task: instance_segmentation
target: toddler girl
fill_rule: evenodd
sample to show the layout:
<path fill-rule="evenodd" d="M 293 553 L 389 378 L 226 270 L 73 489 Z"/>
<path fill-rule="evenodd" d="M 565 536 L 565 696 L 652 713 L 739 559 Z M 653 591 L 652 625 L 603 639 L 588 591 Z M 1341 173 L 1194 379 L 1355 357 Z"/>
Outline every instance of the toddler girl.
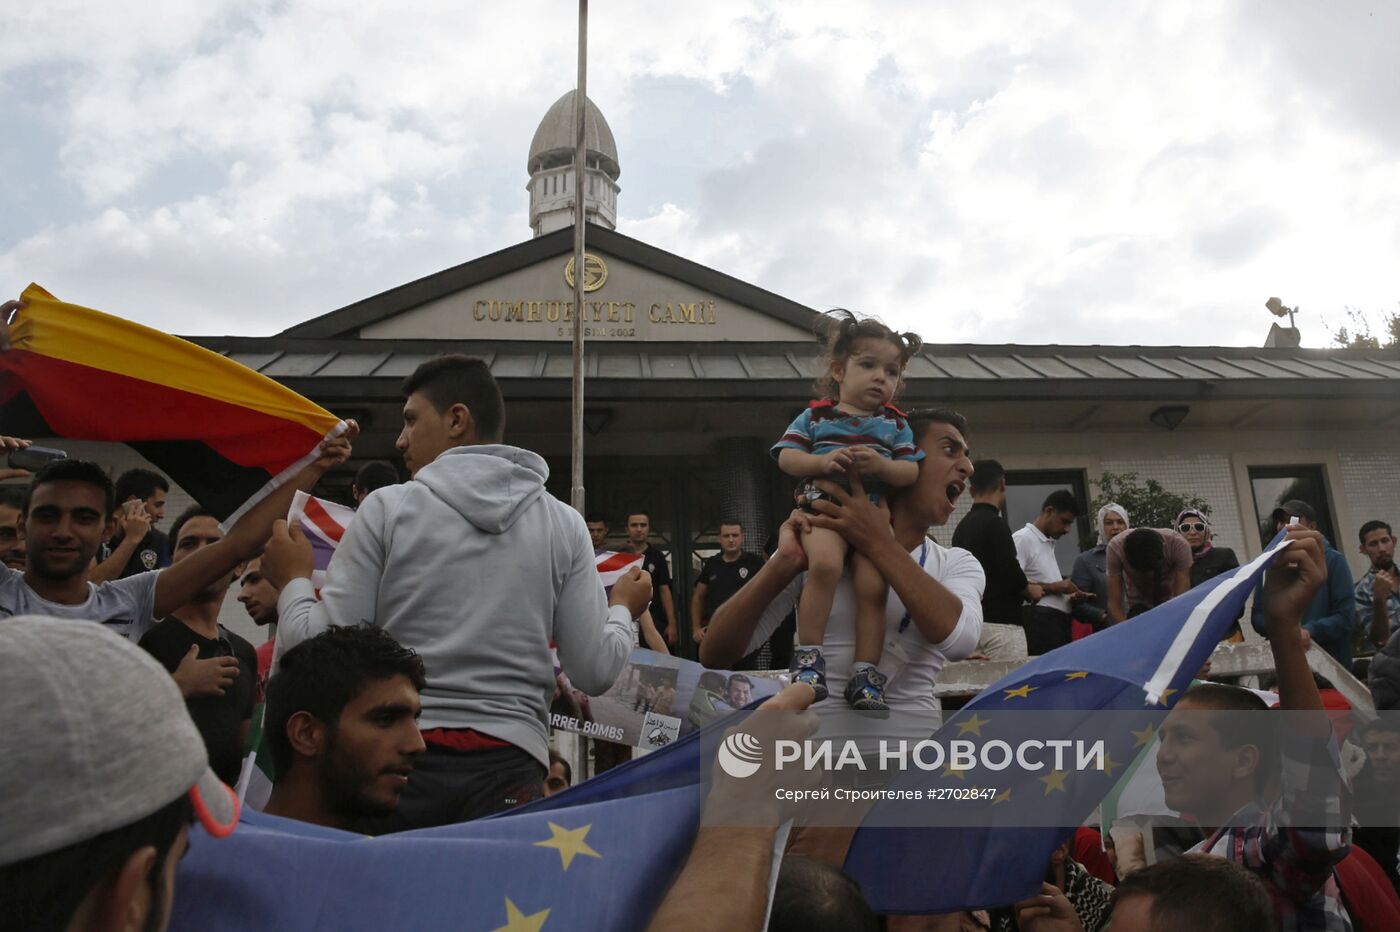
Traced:
<path fill-rule="evenodd" d="M 909 359 L 922 347 L 922 340 L 913 333 L 897 334 L 874 319 L 859 320 L 848 311 L 837 311 L 826 334 L 826 371 L 816 386 L 826 397 L 813 403 L 788 428 L 772 451 L 784 473 L 805 479 L 797 493 L 799 505 L 808 511 L 812 502 L 824 496 L 813 482 L 820 477 L 845 486 L 848 467 L 855 469 L 872 501 L 881 503 L 881 489 L 914 484 L 923 454 L 915 445 L 913 434 L 902 413 L 892 406 Z M 848 546 L 835 530 L 815 528 L 802 538 L 809 566 L 798 611 L 798 644 L 791 663 L 792 681 L 811 684 L 819 701 L 827 696 L 822 645 L 835 590 L 843 571 Z M 854 661 L 844 698 L 856 710 L 885 712 L 885 676 L 876 669 L 881 658 L 885 626 L 886 584 L 876 567 L 858 552 L 851 559 L 856 605 Z"/>

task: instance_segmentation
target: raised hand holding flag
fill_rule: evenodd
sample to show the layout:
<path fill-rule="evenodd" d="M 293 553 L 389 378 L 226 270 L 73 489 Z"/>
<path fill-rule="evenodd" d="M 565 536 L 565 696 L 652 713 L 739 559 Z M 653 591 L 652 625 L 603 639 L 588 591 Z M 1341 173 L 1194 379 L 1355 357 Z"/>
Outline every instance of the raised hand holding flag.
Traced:
<path fill-rule="evenodd" d="M 228 525 L 322 455 L 321 441 L 343 435 L 350 427 L 326 410 L 238 362 L 168 334 L 105 313 L 59 301 L 39 286 L 30 284 L 19 302 L 7 302 L 1 322 L 7 344 L 0 356 L 0 412 L 9 433 L 127 443 Z M 93 405 L 93 398 L 104 398 L 109 404 Z"/>

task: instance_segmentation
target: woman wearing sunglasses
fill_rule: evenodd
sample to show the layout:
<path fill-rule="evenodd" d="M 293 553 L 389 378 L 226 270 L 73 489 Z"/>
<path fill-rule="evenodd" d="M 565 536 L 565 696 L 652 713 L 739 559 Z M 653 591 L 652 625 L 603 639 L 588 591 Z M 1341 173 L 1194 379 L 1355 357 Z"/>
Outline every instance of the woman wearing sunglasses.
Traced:
<path fill-rule="evenodd" d="M 1177 531 L 1184 536 L 1192 551 L 1192 565 L 1190 571 L 1190 583 L 1193 588 L 1210 579 L 1236 568 L 1240 565 L 1235 553 L 1231 548 L 1214 546 L 1212 529 L 1206 515 L 1198 510 L 1185 508 L 1177 517 L 1175 524 Z M 1243 641 L 1238 616 L 1230 631 L 1223 640 L 1233 642 Z"/>
<path fill-rule="evenodd" d="M 1176 528 L 1186 539 L 1191 548 L 1193 561 L 1190 573 L 1190 583 L 1193 588 L 1220 574 L 1236 568 L 1240 565 L 1235 553 L 1231 548 L 1213 546 L 1213 534 L 1208 518 L 1199 510 L 1187 509 L 1180 512 L 1176 520 Z"/>

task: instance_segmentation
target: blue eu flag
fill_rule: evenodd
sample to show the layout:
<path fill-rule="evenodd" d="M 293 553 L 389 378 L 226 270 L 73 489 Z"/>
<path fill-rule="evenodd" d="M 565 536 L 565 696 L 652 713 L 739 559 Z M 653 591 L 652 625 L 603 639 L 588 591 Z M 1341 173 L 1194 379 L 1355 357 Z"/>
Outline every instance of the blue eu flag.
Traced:
<path fill-rule="evenodd" d="M 938 913 L 1008 904 L 1038 893 L 1053 851 L 1111 790 L 1114 769 L 1134 756 L 1151 736 L 1150 715 L 1144 715 L 1146 733 L 1122 727 L 1118 743 L 1109 743 L 1108 772 L 1019 774 L 1021 785 L 1001 785 L 979 826 L 899 828 L 898 803 L 877 803 L 854 836 L 844 867 L 859 883 L 875 911 L 883 913 Z M 1136 710 L 1161 712 L 1173 705 L 1240 614 L 1253 587 L 1285 543 L 1281 534 L 1259 558 L 1133 619 L 1036 658 L 980 693 L 941 728 L 933 740 L 947 743 L 970 733 L 992 739 L 986 723 L 1011 711 L 1054 711 L 1058 727 L 1091 732 L 1105 720 L 1124 721 L 1121 713 Z M 1011 824 L 996 824 L 1003 801 L 1054 808 L 1058 828 L 1012 816 L 1013 806 L 1002 810 Z M 908 786 L 947 787 L 957 774 L 915 774 Z"/>
<path fill-rule="evenodd" d="M 542 929 L 613 930 L 645 927 L 689 852 L 701 812 L 699 731 L 663 749 L 619 767 L 564 792 L 492 818 L 464 824 L 370 838 L 247 811 L 236 831 L 226 839 L 212 839 L 197 828 L 191 831 L 190 849 L 179 868 L 171 929 L 204 932 L 286 929 L 538 930 Z"/>

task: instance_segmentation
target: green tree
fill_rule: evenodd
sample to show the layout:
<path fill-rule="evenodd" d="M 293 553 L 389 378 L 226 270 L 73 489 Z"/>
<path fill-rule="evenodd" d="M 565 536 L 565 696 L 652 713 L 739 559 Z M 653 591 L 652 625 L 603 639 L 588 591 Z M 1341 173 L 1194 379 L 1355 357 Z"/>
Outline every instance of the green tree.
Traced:
<path fill-rule="evenodd" d="M 1355 307 L 1348 307 L 1343 310 L 1350 325 L 1339 326 L 1332 334 L 1333 343 L 1338 347 L 1358 349 L 1391 349 L 1400 348 L 1400 312 L 1383 312 L 1381 316 L 1379 336 L 1373 328 L 1372 320 Z"/>
<path fill-rule="evenodd" d="M 1177 514 L 1185 508 L 1197 509 L 1209 516 L 1210 509 L 1206 501 L 1198 496 L 1185 496 L 1168 490 L 1153 478 L 1140 482 L 1137 473 L 1118 473 L 1104 472 L 1097 481 L 1098 493 L 1090 503 L 1091 523 L 1098 510 L 1113 501 L 1127 510 L 1132 528 L 1174 528 Z M 1097 540 L 1097 528 L 1092 529 L 1092 539 Z"/>

